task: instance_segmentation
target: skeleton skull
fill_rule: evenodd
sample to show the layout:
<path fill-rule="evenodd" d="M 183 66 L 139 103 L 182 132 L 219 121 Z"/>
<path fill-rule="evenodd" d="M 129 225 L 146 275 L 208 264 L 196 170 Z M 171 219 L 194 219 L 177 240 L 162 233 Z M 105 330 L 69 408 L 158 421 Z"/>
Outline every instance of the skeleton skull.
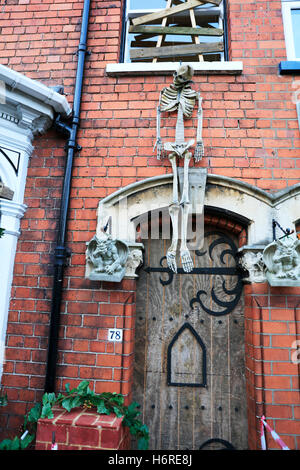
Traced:
<path fill-rule="evenodd" d="M 191 80 L 193 76 L 194 72 L 193 68 L 189 65 L 181 65 L 178 69 L 174 74 L 174 84 L 178 86 L 185 84 Z"/>

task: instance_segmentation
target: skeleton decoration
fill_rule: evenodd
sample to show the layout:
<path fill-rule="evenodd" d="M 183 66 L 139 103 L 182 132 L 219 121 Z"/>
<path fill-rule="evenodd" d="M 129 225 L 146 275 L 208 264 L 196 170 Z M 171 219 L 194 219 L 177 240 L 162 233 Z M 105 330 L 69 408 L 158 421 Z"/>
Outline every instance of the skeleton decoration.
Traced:
<path fill-rule="evenodd" d="M 87 262 L 90 267 L 88 277 L 91 280 L 99 280 L 113 282 L 120 282 L 123 278 L 125 274 L 125 266 L 128 256 L 129 248 L 123 241 L 117 240 L 112 240 L 110 236 L 105 234 L 104 238 L 93 237 L 87 245 L 86 256 Z"/>
<path fill-rule="evenodd" d="M 168 157 L 171 163 L 173 174 L 173 199 L 169 208 L 169 212 L 173 229 L 172 243 L 167 252 L 167 262 L 168 266 L 173 272 L 177 272 L 176 256 L 178 241 L 178 229 L 179 211 L 182 210 L 181 227 L 181 237 L 180 256 L 183 270 L 186 272 L 191 272 L 194 266 L 190 253 L 187 247 L 187 230 L 188 216 L 190 208 L 189 193 L 189 164 L 193 154 L 189 150 L 194 143 L 194 139 L 186 141 L 184 135 L 184 118 L 191 118 L 197 99 L 198 101 L 198 113 L 197 138 L 194 156 L 196 162 L 202 158 L 204 153 L 202 138 L 202 99 L 199 93 L 191 89 L 191 81 L 193 74 L 193 68 L 189 65 L 181 65 L 174 74 L 173 84 L 161 91 L 159 103 L 157 110 L 157 140 L 154 148 L 157 147 L 157 158 L 160 159 L 165 156 L 164 151 L 169 152 Z M 175 142 L 166 142 L 163 147 L 160 133 L 161 117 L 161 112 L 173 112 L 177 110 L 177 119 L 175 137 Z M 179 202 L 177 170 L 177 157 L 184 159 L 184 180 L 182 193 L 180 202 Z"/>
<path fill-rule="evenodd" d="M 274 241 L 265 248 L 263 254 L 263 260 L 267 268 L 266 275 L 270 285 L 279 286 L 300 286 L 300 240 L 288 236 L 282 239 L 278 239 Z"/>

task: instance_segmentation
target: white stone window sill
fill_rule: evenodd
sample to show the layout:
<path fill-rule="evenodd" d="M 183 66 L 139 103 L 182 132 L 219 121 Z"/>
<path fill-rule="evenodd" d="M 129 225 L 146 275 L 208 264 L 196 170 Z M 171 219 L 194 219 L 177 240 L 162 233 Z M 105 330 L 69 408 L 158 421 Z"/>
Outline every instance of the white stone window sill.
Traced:
<path fill-rule="evenodd" d="M 106 72 L 108 76 L 112 76 L 153 75 L 170 75 L 174 73 L 180 64 L 179 62 L 166 62 L 164 63 L 110 63 L 106 65 Z M 193 67 L 195 75 L 208 74 L 226 74 L 237 75 L 243 73 L 243 63 L 240 61 L 204 62 L 188 62 Z"/>

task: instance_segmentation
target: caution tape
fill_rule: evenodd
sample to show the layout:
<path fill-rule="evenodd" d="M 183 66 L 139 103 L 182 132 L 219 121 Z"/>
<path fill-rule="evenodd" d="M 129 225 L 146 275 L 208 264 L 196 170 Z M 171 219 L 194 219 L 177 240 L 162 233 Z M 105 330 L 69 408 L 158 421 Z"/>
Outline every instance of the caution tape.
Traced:
<path fill-rule="evenodd" d="M 265 433 L 264 428 L 266 428 L 271 434 L 273 438 L 278 444 L 281 448 L 283 450 L 290 450 L 288 447 L 282 440 L 278 435 L 268 424 L 265 420 L 265 416 L 261 416 L 261 444 L 262 450 L 266 450 L 266 444 Z"/>

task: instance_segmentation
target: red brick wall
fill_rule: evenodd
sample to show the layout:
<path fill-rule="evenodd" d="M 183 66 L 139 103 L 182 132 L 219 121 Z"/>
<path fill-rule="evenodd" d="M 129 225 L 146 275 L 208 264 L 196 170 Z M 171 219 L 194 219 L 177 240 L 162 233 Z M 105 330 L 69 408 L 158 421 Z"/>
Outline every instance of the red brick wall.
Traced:
<path fill-rule="evenodd" d="M 265 415 L 269 417 L 268 423 L 291 449 L 299 449 L 299 390 L 300 364 L 297 364 L 293 355 L 296 351 L 294 342 L 299 339 L 299 321 L 300 293 L 298 288 L 271 287 L 267 284 L 252 284 L 245 287 L 245 329 L 247 388 L 249 416 L 249 443 L 252 449 L 260 448 L 257 421 L 257 416 Z M 268 432 L 266 436 L 269 449 L 280 449 Z"/>
<path fill-rule="evenodd" d="M 97 201 L 119 188 L 137 180 L 171 171 L 168 161 L 158 162 L 153 153 L 155 133 L 155 111 L 160 90 L 173 77 L 108 77 L 105 73 L 105 64 L 118 61 L 122 5 L 117 1 L 92 1 L 88 45 L 92 55 L 87 59 L 82 101 L 81 126 L 78 139 L 82 149 L 75 157 L 72 184 L 68 231 L 68 245 L 73 252 L 66 273 L 60 332 L 57 388 L 61 389 L 66 381 L 76 384 L 83 379 L 90 379 L 96 391 L 120 391 L 121 360 L 124 366 L 122 393 L 130 393 L 133 348 L 134 304 L 132 299 L 124 315 L 124 302 L 135 289 L 134 282 L 125 281 L 117 292 L 114 285 L 102 285 L 84 279 L 86 242 L 95 234 Z M 231 59 L 244 61 L 244 73 L 240 76 L 218 75 L 193 77 L 203 97 L 205 158 L 197 165 L 207 167 L 209 172 L 241 179 L 266 190 L 275 191 L 299 182 L 300 144 L 296 109 L 292 101 L 293 83 L 298 77 L 278 76 L 278 63 L 286 57 L 279 0 L 250 1 L 229 0 L 229 41 Z M 20 416 L 40 398 L 43 390 L 52 281 L 52 260 L 65 160 L 64 140 L 51 130 L 45 135 L 36 139 L 34 152 L 30 161 L 25 198 L 28 209 L 21 223 L 22 234 L 19 240 L 8 327 L 5 372 L 2 382 L 9 397 L 9 405 L 0 416 L 1 428 L 15 429 L 21 420 Z M 1 63 L 49 85 L 63 84 L 70 104 L 72 100 L 83 2 L 64 1 L 7 0 L 0 17 L 1 39 Z M 270 317 L 268 326 L 285 325 L 286 331 L 276 335 L 268 330 L 262 336 L 276 341 L 267 345 L 276 355 L 283 347 L 286 361 L 289 346 L 281 347 L 275 342 L 291 334 L 293 320 L 287 320 L 295 304 L 281 304 L 282 298 L 270 292 L 267 297 L 275 312 L 283 316 L 277 319 Z M 276 423 L 277 431 L 285 433 L 281 426 L 292 420 L 291 403 L 280 403 L 279 393 L 285 393 L 287 384 L 270 383 L 270 368 L 266 391 L 269 407 L 274 402 L 274 407 L 268 412 L 276 419 L 275 410 L 283 410 Z M 120 346 L 105 342 L 108 327 L 121 325 L 124 320 L 126 327 L 124 356 L 121 356 Z M 164 135 L 174 133 L 174 119 L 164 119 Z M 291 399 L 295 400 L 294 377 L 291 373 L 288 389 Z M 249 378 L 257 380 L 254 363 L 249 362 Z M 190 122 L 189 134 L 195 137 L 195 119 Z M 258 322 L 252 318 L 248 306 L 249 324 L 254 327 Z M 284 299 L 293 298 L 294 292 L 289 297 L 286 291 Z M 252 386 L 252 394 L 260 388 Z M 251 446 L 256 442 L 253 434 Z"/>
<path fill-rule="evenodd" d="M 247 137 L 242 139 L 242 146 L 248 147 L 247 152 L 250 168 L 241 169 L 241 177 L 255 169 L 258 178 L 257 185 L 266 190 L 277 190 L 299 182 L 299 130 L 296 118 L 295 104 L 291 101 L 294 90 L 293 83 L 298 77 L 284 76 L 278 76 L 278 65 L 281 60 L 286 60 L 286 54 L 281 13 L 281 1 L 263 1 L 240 2 L 236 0 L 230 1 L 230 18 L 231 24 L 232 60 L 242 60 L 244 64 L 244 76 L 246 82 L 254 80 L 255 86 L 252 106 L 245 110 L 243 116 L 243 124 L 246 128 Z M 248 161 L 244 160 L 245 166 Z"/>

